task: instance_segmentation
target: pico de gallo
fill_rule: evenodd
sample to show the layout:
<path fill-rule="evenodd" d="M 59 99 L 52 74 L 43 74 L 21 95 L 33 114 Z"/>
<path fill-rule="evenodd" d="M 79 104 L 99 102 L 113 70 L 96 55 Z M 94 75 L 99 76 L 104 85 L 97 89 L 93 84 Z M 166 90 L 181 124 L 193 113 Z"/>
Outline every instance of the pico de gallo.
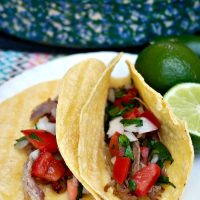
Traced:
<path fill-rule="evenodd" d="M 24 194 L 34 200 L 41 200 L 45 199 L 45 194 L 39 186 L 39 184 L 47 185 L 51 185 L 52 190 L 57 193 L 61 193 L 67 191 L 69 200 L 76 200 L 82 197 L 83 192 L 87 193 L 87 191 L 83 190 L 83 186 L 81 184 L 72 173 L 66 165 L 62 157 L 59 152 L 58 146 L 56 140 L 56 115 L 57 99 L 52 100 L 48 98 L 48 100 L 37 106 L 32 112 L 30 119 L 35 125 L 35 128 L 23 130 L 21 130 L 23 136 L 16 140 L 15 147 L 19 149 L 24 149 L 27 151 L 28 157 L 23 170 L 23 179 L 22 177 L 23 184 Z"/>
<path fill-rule="evenodd" d="M 164 189 L 161 185 L 168 184 L 175 188 L 174 184 L 170 182 L 166 172 L 165 163 L 168 162 L 173 163 L 173 158 L 165 145 L 160 142 L 158 133 L 161 126 L 160 122 L 157 118 L 147 107 L 140 97 L 136 88 L 131 85 L 118 89 L 110 88 L 109 92 L 105 118 L 105 134 L 106 132 L 105 140 L 108 145 L 111 158 L 112 180 L 105 186 L 104 190 L 107 191 L 109 187 L 114 187 L 114 194 L 123 200 L 127 199 L 136 200 L 140 197 L 147 196 L 152 200 L 156 200 Z"/>

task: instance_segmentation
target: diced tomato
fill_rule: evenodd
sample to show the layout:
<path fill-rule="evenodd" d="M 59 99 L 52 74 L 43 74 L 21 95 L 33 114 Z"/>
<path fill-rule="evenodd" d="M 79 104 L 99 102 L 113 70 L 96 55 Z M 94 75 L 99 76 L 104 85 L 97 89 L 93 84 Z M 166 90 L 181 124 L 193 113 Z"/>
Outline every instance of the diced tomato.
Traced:
<path fill-rule="evenodd" d="M 119 98 L 115 100 L 114 105 L 115 106 L 120 106 L 122 102 L 122 98 Z"/>
<path fill-rule="evenodd" d="M 48 181 L 56 181 L 61 178 L 64 174 L 65 172 L 65 168 L 63 164 L 59 160 L 55 160 L 55 159 L 51 153 L 50 152 L 42 151 L 37 159 L 35 160 L 33 164 L 31 173 L 33 177 L 36 177 L 47 180 Z"/>
<path fill-rule="evenodd" d="M 153 113 L 147 110 L 143 112 L 140 116 L 141 117 L 145 117 L 151 121 L 157 128 L 160 128 L 161 125 L 159 120 L 157 119 Z"/>
<path fill-rule="evenodd" d="M 117 183 L 122 184 L 123 184 L 123 183 L 126 179 L 130 168 L 131 162 L 130 158 L 124 157 L 117 157 L 115 163 L 113 167 L 113 175 L 114 181 L 115 179 Z"/>
<path fill-rule="evenodd" d="M 50 133 L 46 131 L 42 130 L 34 129 L 30 129 L 28 130 L 22 130 L 22 132 L 26 137 L 29 141 L 36 149 L 45 150 L 49 152 L 55 152 L 59 149 L 58 148 L 56 140 L 56 137 Z"/>
<path fill-rule="evenodd" d="M 109 150 L 112 157 L 114 156 L 118 156 L 119 154 L 119 142 L 118 141 L 120 134 L 117 132 L 111 137 L 109 145 Z"/>
<path fill-rule="evenodd" d="M 138 93 L 138 90 L 137 89 L 133 87 L 134 88 L 128 89 L 127 94 L 129 95 L 133 95 L 131 96 L 136 97 Z"/>
<path fill-rule="evenodd" d="M 127 111 L 123 116 L 123 118 L 128 119 L 132 119 L 136 118 L 136 116 L 134 112 L 135 111 Z"/>
<path fill-rule="evenodd" d="M 65 169 L 62 163 L 58 160 L 53 159 L 55 160 L 51 161 L 48 167 L 47 173 L 45 174 L 44 179 L 48 180 L 49 181 L 56 181 L 60 179 L 64 174 L 65 173 Z"/>
<path fill-rule="evenodd" d="M 142 147 L 141 145 L 140 150 L 142 159 L 144 164 L 147 165 L 148 161 L 149 152 L 149 148 L 147 147 Z"/>
<path fill-rule="evenodd" d="M 135 181 L 136 185 L 136 190 L 134 192 L 135 195 L 139 197 L 141 196 L 145 196 L 152 187 L 155 184 L 161 173 L 161 169 L 160 168 L 157 164 L 153 163 L 150 164 L 144 167 L 140 170 L 135 173 L 132 178 Z"/>
<path fill-rule="evenodd" d="M 129 104 L 127 103 L 131 103 L 131 102 L 135 96 L 136 96 L 138 92 L 137 92 L 136 88 L 132 88 L 128 90 L 127 90 L 126 94 L 125 94 L 120 98 L 116 99 L 115 103 L 114 101 L 114 106 L 118 106 L 123 104 L 121 103 Z"/>
<path fill-rule="evenodd" d="M 131 110 L 126 112 L 123 116 L 124 118 L 129 119 L 133 119 L 140 116 L 140 112 L 138 108 L 136 107 Z"/>
<path fill-rule="evenodd" d="M 67 180 L 67 187 L 68 199 L 71 200 L 76 200 L 78 193 L 78 180 L 77 183 L 74 179 L 74 178 Z"/>
<path fill-rule="evenodd" d="M 54 159 L 51 153 L 47 152 L 41 152 L 39 156 L 34 162 L 32 168 L 32 173 L 31 171 L 32 176 L 36 177 L 43 178 L 48 169 L 48 167 L 51 161 L 54 160 Z"/>

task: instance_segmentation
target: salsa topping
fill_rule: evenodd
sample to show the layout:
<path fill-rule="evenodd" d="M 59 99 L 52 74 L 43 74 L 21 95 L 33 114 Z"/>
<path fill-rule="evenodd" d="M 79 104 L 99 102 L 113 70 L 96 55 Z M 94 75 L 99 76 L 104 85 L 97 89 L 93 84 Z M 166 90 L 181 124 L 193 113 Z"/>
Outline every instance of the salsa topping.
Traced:
<path fill-rule="evenodd" d="M 104 189 L 106 192 L 109 186 L 114 186 L 114 193 L 122 199 L 136 199 L 139 197 L 146 195 L 153 200 L 160 195 L 160 193 L 163 189 L 161 184 L 168 184 L 175 187 L 173 183 L 170 182 L 165 169 L 165 162 L 173 163 L 173 158 L 165 145 L 160 142 L 158 132 L 161 125 L 160 121 L 157 118 L 145 105 L 138 95 L 137 89 L 133 87 L 128 89 L 124 88 L 116 89 L 111 88 L 106 109 L 105 127 L 106 133 L 106 141 L 109 147 L 109 151 L 112 157 L 111 161 L 113 165 L 112 178 L 111 182 L 106 185 Z"/>
<path fill-rule="evenodd" d="M 55 131 L 57 99 L 53 100 L 48 99 L 48 100 L 36 107 L 33 111 L 30 118 L 35 124 L 35 128 L 20 131 L 25 135 L 20 138 L 16 140 L 15 147 L 21 149 L 30 146 L 28 153 L 29 153 L 28 159 L 24 167 L 23 177 L 23 181 L 24 193 L 32 199 L 43 200 L 45 195 L 38 185 L 38 183 L 43 184 L 49 184 L 56 193 L 61 193 L 67 191 L 69 200 L 75 200 L 81 198 L 83 190 L 83 186 L 79 182 L 66 165 L 62 157 L 59 152 L 58 146 L 56 140 Z"/>

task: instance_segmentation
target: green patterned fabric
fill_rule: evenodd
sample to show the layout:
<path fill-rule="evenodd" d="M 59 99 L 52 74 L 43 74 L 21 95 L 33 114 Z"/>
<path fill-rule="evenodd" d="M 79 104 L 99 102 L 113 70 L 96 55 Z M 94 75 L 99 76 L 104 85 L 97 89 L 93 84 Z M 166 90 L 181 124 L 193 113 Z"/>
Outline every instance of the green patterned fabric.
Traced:
<path fill-rule="evenodd" d="M 44 0 L 1 0 L 0 5 L 0 30 L 21 38 L 39 42 L 69 47 L 108 47 L 125 46 L 140 45 L 159 35 L 178 35 L 188 33 L 192 33 L 200 29 L 200 0 L 147 0 L 143 1 L 139 0 L 133 2 L 132 0 L 102 0 L 96 1 L 86 0 L 82 1 L 78 0 Z"/>

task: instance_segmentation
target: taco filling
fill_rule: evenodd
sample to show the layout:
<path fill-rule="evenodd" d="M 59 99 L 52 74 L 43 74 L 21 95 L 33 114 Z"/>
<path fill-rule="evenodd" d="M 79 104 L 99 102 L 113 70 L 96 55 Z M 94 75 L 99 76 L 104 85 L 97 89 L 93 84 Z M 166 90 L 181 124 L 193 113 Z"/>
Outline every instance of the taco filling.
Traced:
<path fill-rule="evenodd" d="M 50 185 L 52 189 L 57 193 L 64 193 L 67 189 L 68 195 L 68 199 L 73 200 L 78 199 L 82 197 L 83 187 L 66 165 L 59 151 L 58 146 L 56 140 L 56 134 L 55 130 L 56 124 L 56 117 L 57 99 L 52 100 L 48 99 L 48 100 L 41 104 L 36 107 L 32 112 L 30 119 L 35 125 L 35 129 L 29 129 L 20 131 L 25 135 L 17 140 L 15 147 L 19 149 L 26 149 L 28 156 L 28 158 L 24 167 L 23 172 L 23 186 L 25 197 L 28 196 L 32 199 L 42 200 L 45 198 L 45 194 L 39 186 L 39 184 Z"/>
<path fill-rule="evenodd" d="M 106 134 L 105 139 L 109 148 L 110 156 L 110 163 L 112 171 L 112 180 L 104 187 L 105 193 L 110 187 L 114 187 L 114 194 L 121 199 L 128 199 L 135 200 L 143 196 L 147 196 L 151 199 L 154 200 L 158 198 L 163 190 L 162 184 L 168 184 L 175 188 L 175 184 L 171 183 L 167 175 L 165 165 L 166 167 L 167 162 L 171 164 L 173 159 L 168 149 L 160 141 L 158 133 L 161 125 L 159 121 L 140 98 L 137 89 L 131 85 L 119 89 L 110 88 L 108 98 L 105 117 L 105 132 Z"/>

